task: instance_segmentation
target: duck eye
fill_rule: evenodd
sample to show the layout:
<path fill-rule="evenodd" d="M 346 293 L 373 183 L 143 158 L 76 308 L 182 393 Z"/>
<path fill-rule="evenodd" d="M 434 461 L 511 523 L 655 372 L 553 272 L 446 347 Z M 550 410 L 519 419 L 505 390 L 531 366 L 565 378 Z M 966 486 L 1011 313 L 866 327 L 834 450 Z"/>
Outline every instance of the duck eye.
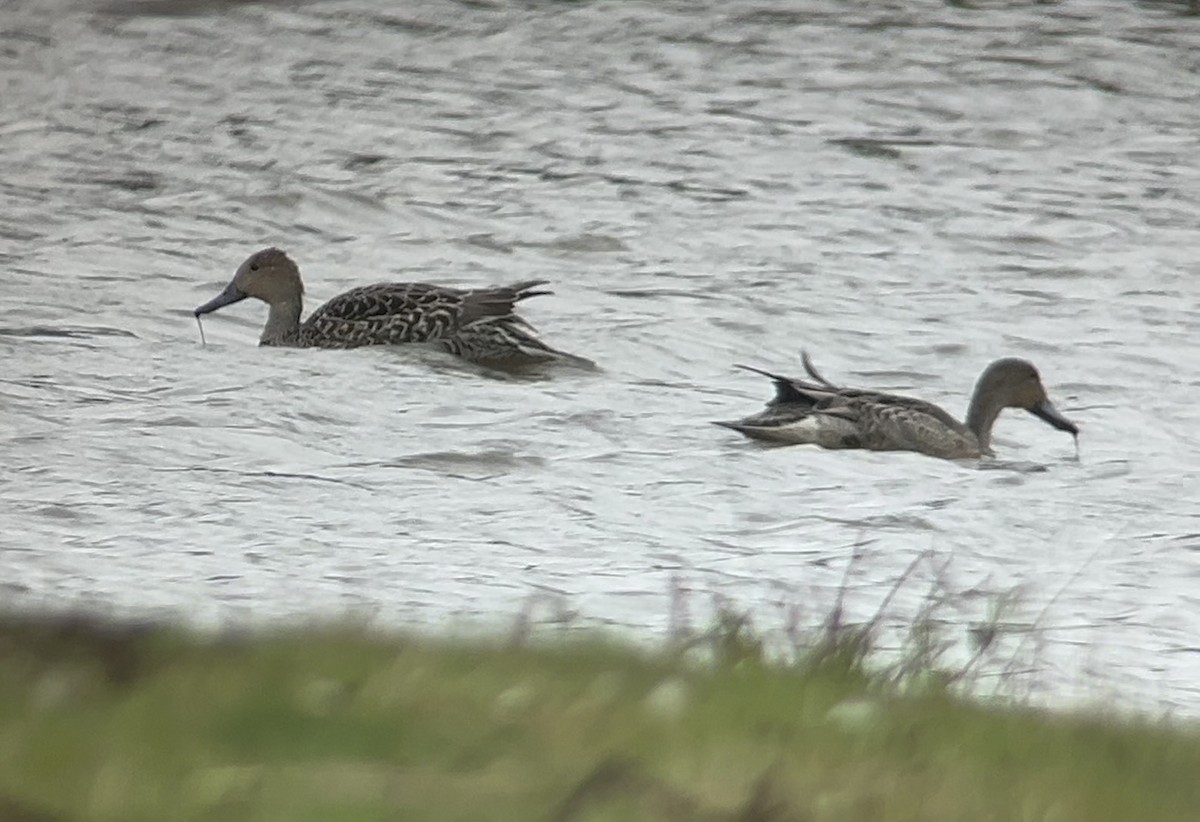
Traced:
<path fill-rule="evenodd" d="M 252 271 L 256 271 L 259 270 L 259 264 L 257 263 L 253 263 L 249 266 Z"/>

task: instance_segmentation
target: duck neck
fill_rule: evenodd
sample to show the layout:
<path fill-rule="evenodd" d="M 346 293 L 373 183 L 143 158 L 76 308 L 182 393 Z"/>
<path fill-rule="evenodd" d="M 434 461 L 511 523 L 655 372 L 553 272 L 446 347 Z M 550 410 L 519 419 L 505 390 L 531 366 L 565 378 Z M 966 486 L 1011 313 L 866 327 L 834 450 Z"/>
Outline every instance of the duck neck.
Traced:
<path fill-rule="evenodd" d="M 1002 409 L 1001 405 L 996 402 L 985 392 L 977 388 L 973 396 L 967 413 L 966 424 L 978 441 L 981 452 L 990 453 L 990 439 L 993 426 Z"/>
<path fill-rule="evenodd" d="M 302 298 L 298 295 L 293 299 L 271 303 L 269 309 L 269 315 L 260 340 L 260 345 L 270 345 L 281 346 L 294 345 L 298 337 L 302 307 Z"/>

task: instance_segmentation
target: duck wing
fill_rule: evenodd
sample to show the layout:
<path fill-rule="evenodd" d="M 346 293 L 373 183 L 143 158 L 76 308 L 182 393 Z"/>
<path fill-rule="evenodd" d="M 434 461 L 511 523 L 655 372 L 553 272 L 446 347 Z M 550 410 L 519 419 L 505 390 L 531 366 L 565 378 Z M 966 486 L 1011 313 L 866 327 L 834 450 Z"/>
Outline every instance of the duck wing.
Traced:
<path fill-rule="evenodd" d="M 852 424 L 858 432 L 862 447 L 874 450 L 908 450 L 946 458 L 979 455 L 978 442 L 968 428 L 934 403 L 906 396 L 875 393 L 852 397 L 844 395 L 814 412 L 821 415 L 827 415 Z"/>
<path fill-rule="evenodd" d="M 458 319 L 458 327 L 465 327 L 481 320 L 496 318 L 515 318 L 523 322 L 515 313 L 515 306 L 517 302 L 533 297 L 553 294 L 551 290 L 538 288 L 549 283 L 545 280 L 528 280 L 506 286 L 472 289 L 461 292 L 462 298 L 461 309 Z"/>
<path fill-rule="evenodd" d="M 335 347 L 422 342 L 444 340 L 477 323 L 499 320 L 520 324 L 525 324 L 514 312 L 515 304 L 523 299 L 551 292 L 536 289 L 546 281 L 532 280 L 505 286 L 477 289 L 461 289 L 424 283 L 381 283 L 354 288 L 333 298 L 318 308 L 303 324 L 302 333 L 312 344 Z"/>
<path fill-rule="evenodd" d="M 848 400 L 874 394 L 866 391 L 838 388 L 819 375 L 805 357 L 805 366 L 813 382 L 798 378 L 785 376 L 751 366 L 741 365 L 737 367 L 766 377 L 774 382 L 775 392 L 762 411 L 735 421 L 713 421 L 717 425 L 734 430 L 750 438 L 781 443 L 814 443 L 830 448 L 859 447 L 853 414 L 844 412 L 824 413 L 843 406 Z"/>
<path fill-rule="evenodd" d="M 502 368 L 512 368 L 556 362 L 586 369 L 596 369 L 594 361 L 552 347 L 539 339 L 532 325 L 515 312 L 515 304 L 530 297 L 553 294 L 550 290 L 538 288 L 547 284 L 546 280 L 530 280 L 503 287 L 465 291 L 457 328 L 441 340 L 443 347 L 451 353 L 477 363 Z"/>
<path fill-rule="evenodd" d="M 781 375 L 751 366 L 737 365 L 736 367 L 765 376 L 773 381 L 775 388 L 775 396 L 767 402 L 767 406 L 788 405 L 793 404 L 811 408 L 827 407 L 848 399 L 885 396 L 879 392 L 870 390 L 840 387 L 829 382 L 813 369 L 805 354 L 805 369 L 816 382 L 811 382 L 798 378 Z"/>
<path fill-rule="evenodd" d="M 810 408 L 830 393 L 828 388 L 798 379 L 774 373 L 752 366 L 737 364 L 735 367 L 764 376 L 773 381 L 776 394 L 767 402 L 768 406 L 795 404 Z"/>

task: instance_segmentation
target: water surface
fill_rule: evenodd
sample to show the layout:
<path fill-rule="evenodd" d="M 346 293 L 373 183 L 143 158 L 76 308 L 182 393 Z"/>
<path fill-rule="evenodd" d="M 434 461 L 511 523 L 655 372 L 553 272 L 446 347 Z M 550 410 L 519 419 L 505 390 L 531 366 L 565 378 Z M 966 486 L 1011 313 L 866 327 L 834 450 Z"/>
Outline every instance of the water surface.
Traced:
<path fill-rule="evenodd" d="M 751 612 L 763 631 L 824 613 L 847 576 L 851 612 L 869 616 L 914 557 L 928 555 L 892 604 L 901 625 L 916 612 L 935 575 L 958 594 L 940 614 L 961 625 L 985 617 L 997 595 L 1019 592 L 1018 622 L 1033 622 L 1042 688 L 1200 714 L 1200 448 L 1195 252 L 1200 245 L 1200 33 L 1185 4 L 1112 2 L 1041 4 L 698 2 L 109 2 L 6 0 L 0 33 L 0 508 L 0 583 L 11 603 L 171 614 L 202 623 L 356 612 L 407 625 L 504 624 L 535 595 L 639 637 L 660 637 L 671 619 L 672 584 L 684 586 L 694 622 L 704 623 L 714 593 Z M 275 243 L 301 262 L 312 306 L 352 285 L 392 278 L 468 285 L 547 277 L 558 293 L 524 304 L 547 341 L 600 361 L 603 372 L 514 379 L 406 350 L 292 351 L 256 347 L 265 308 L 247 301 L 211 318 L 204 348 L 189 310 L 217 293 L 246 254 Z M 1015 411 L 996 430 L 1003 465 L 990 471 L 914 456 L 759 447 L 706 423 L 757 410 L 771 386 L 733 363 L 797 372 L 801 347 L 836 381 L 920 394 L 961 415 L 976 375 L 991 358 L 1019 354 L 1037 362 L 1058 406 L 1083 427 L 1079 460 L 1069 437 Z"/>

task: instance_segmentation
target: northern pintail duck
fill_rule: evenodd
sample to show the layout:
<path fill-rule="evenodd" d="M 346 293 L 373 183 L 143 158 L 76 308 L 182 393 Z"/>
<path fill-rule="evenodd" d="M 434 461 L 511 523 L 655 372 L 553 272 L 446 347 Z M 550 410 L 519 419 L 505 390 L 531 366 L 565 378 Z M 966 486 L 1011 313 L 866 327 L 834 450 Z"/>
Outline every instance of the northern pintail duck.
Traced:
<path fill-rule="evenodd" d="M 354 288 L 330 299 L 301 321 L 304 288 L 297 265 L 281 249 L 267 248 L 250 255 L 238 268 L 232 280 L 218 296 L 193 311 L 199 317 L 252 296 L 268 304 L 269 312 L 259 345 L 274 346 L 340 348 L 409 343 L 430 343 L 472 362 L 494 365 L 526 365 L 559 361 L 586 367 L 595 366 L 591 361 L 554 349 L 539 340 L 528 322 L 515 313 L 515 304 L 527 298 L 552 293 L 538 288 L 548 281 L 528 280 L 505 286 L 465 289 L 415 282 L 374 284 Z"/>
<path fill-rule="evenodd" d="M 1050 401 L 1036 368 L 1026 360 L 1006 357 L 990 363 L 978 378 L 964 425 L 934 403 L 870 390 L 837 387 L 820 376 L 805 353 L 802 362 L 812 382 L 786 377 L 741 365 L 774 381 L 776 393 L 762 412 L 737 421 L 715 423 L 756 439 L 787 443 L 815 444 L 830 449 L 908 450 L 951 460 L 993 455 L 990 446 L 992 426 L 1004 408 L 1022 408 L 1056 428 L 1078 436 L 1078 427 L 1059 412 Z"/>

